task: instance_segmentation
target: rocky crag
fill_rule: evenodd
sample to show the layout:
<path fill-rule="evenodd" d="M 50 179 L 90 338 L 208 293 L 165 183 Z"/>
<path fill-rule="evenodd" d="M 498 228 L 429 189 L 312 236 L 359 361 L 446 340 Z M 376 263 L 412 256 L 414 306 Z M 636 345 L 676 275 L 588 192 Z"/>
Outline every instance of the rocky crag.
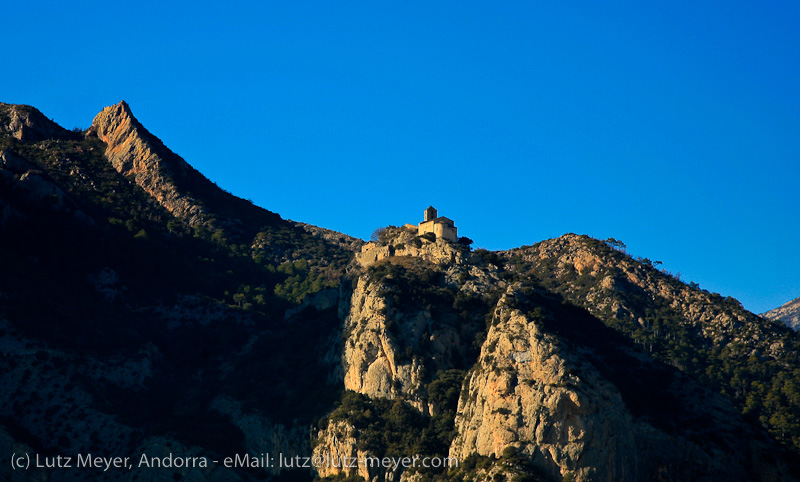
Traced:
<path fill-rule="evenodd" d="M 209 214 L 203 206 L 203 202 L 191 193 L 189 186 L 204 184 L 207 189 L 211 183 L 181 158 L 164 146 L 162 142 L 146 130 L 133 116 L 127 102 L 121 101 L 120 103 L 103 109 L 93 120 L 90 131 L 107 145 L 105 155 L 113 167 L 124 176 L 130 177 L 141 187 L 177 218 L 186 220 L 190 225 L 209 222 Z"/>
<path fill-rule="evenodd" d="M 166 146 L 138 122 L 125 100 L 115 105 L 105 107 L 94 119 L 86 135 L 98 137 L 105 145 L 105 156 L 114 168 L 125 177 L 131 179 L 176 218 L 193 227 L 210 231 L 220 230 L 224 235 L 236 240 L 249 242 L 254 248 L 271 250 L 274 256 L 276 246 L 267 246 L 257 235 L 268 227 L 289 232 L 292 238 L 301 238 L 307 235 L 322 237 L 324 243 L 340 250 L 353 251 L 359 249 L 362 242 L 352 237 L 313 226 L 284 221 L 276 214 L 256 206 L 219 188 Z M 303 240 L 295 240 L 295 244 L 301 244 Z M 292 247 L 286 245 L 283 251 Z M 290 254 L 283 259 L 291 259 Z"/>
<path fill-rule="evenodd" d="M 470 263 L 471 253 L 445 240 L 421 238 L 404 228 L 393 228 L 395 235 L 394 244 L 383 246 L 367 245 L 357 257 L 359 275 L 353 281 L 353 293 L 344 322 L 343 381 L 345 388 L 372 397 L 405 398 L 426 414 L 437 409 L 425 405 L 424 386 L 437 371 L 464 368 L 477 333 L 483 329 L 483 310 L 472 311 L 467 308 L 482 304 L 504 285 L 494 269 L 477 267 Z M 452 308 L 455 299 L 463 311 Z M 387 253 L 386 258 L 376 253 Z"/>

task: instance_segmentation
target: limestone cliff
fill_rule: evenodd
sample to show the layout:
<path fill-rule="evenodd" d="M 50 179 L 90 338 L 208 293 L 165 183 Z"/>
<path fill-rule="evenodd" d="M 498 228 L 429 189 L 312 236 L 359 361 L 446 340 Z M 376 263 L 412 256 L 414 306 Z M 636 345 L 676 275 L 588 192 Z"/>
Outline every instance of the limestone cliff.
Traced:
<path fill-rule="evenodd" d="M 364 460 L 365 457 L 370 456 L 369 452 L 359 447 L 358 438 L 358 430 L 345 421 L 336 421 L 328 424 L 326 428 L 317 432 L 314 437 L 317 443 L 313 451 L 313 456 L 316 461 L 316 472 L 321 477 L 335 476 L 339 474 L 344 474 L 348 476 L 355 475 L 363 477 L 367 481 L 378 479 L 383 481 L 384 475 L 381 471 L 369 468 L 363 464 L 352 464 L 347 462 L 354 460 Z"/>
<path fill-rule="evenodd" d="M 381 260 L 391 256 L 416 257 L 438 265 L 463 265 L 471 259 L 467 252 L 460 246 L 440 238 L 418 236 L 416 229 L 404 227 L 390 227 L 383 230 L 380 240 L 367 243 L 362 246 L 360 252 L 356 255 L 356 260 L 363 269 L 375 264 Z"/>
<path fill-rule="evenodd" d="M 351 303 L 351 310 L 345 322 L 346 335 L 343 358 L 344 372 L 344 388 L 375 397 L 393 397 L 403 395 L 419 404 L 422 398 L 423 376 L 423 367 L 418 359 L 405 356 L 405 346 L 399 345 L 405 341 L 419 343 L 423 330 L 430 319 L 430 314 L 424 311 L 414 312 L 408 316 L 404 313 L 399 313 L 390 321 L 407 325 L 411 340 L 399 339 L 389 331 L 387 315 L 387 302 L 381 293 L 382 285 L 363 279 L 358 279 Z"/>
<path fill-rule="evenodd" d="M 279 262 L 292 261 L 301 256 L 326 265 L 333 263 L 344 265 L 363 242 L 352 237 L 331 230 L 284 220 L 278 215 L 219 188 L 166 146 L 134 117 L 128 104 L 123 101 L 115 105 L 104 108 L 94 119 L 86 136 L 96 136 L 106 144 L 105 156 L 119 173 L 132 180 L 174 216 L 208 237 L 213 233 L 221 240 L 250 245 L 251 250 Z M 302 255 L 297 252 L 314 243 L 315 248 L 306 248 Z M 308 242 L 312 238 L 318 238 L 317 242 Z M 315 257 L 312 252 L 323 253 Z"/>
<path fill-rule="evenodd" d="M 472 365 L 476 352 L 475 340 L 485 323 L 485 314 L 494 304 L 496 293 L 505 283 L 499 279 L 496 267 L 471 263 L 472 256 L 466 248 L 441 240 L 427 239 L 400 228 L 391 228 L 379 242 L 366 244 L 350 268 L 350 295 L 341 303 L 343 324 L 340 350 L 331 350 L 331 355 L 339 356 L 342 368 L 340 381 L 346 389 L 383 401 L 391 407 L 393 403 L 408 404 L 419 418 L 442 417 L 444 401 L 434 393 L 445 372 L 458 373 Z M 314 434 L 314 453 L 318 458 L 335 461 L 342 457 L 381 456 L 382 452 L 365 440 L 374 440 L 375 435 L 369 427 L 379 422 L 373 421 L 364 426 L 341 415 Z M 349 469 L 340 464 L 321 467 L 318 475 L 355 474 L 370 480 L 406 480 L 410 473 L 363 466 Z M 374 417 L 379 407 L 364 409 Z M 461 375 L 455 381 L 456 398 Z M 391 411 L 403 409 L 394 405 Z"/>
<path fill-rule="evenodd" d="M 425 387 L 438 371 L 464 366 L 476 333 L 482 329 L 483 312 L 468 310 L 480 305 L 503 285 L 494 268 L 469 264 L 470 253 L 446 241 L 419 238 L 400 228 L 394 233 L 390 243 L 382 246 L 367 244 L 356 258 L 361 267 L 357 272 L 349 312 L 344 321 L 344 338 L 343 359 L 345 388 L 374 397 L 402 397 L 425 413 L 436 408 L 427 406 Z"/>
<path fill-rule="evenodd" d="M 457 419 L 457 435 L 452 444 L 450 454 L 463 460 L 473 453 L 500 458 L 508 447 L 517 447 L 556 478 L 572 474 L 576 480 L 588 480 L 599 474 L 607 475 L 609 480 L 624 480 L 625 467 L 633 464 L 635 447 L 631 418 L 618 391 L 588 366 L 582 366 L 573 354 L 563 353 L 557 337 L 547 332 L 535 318 L 512 308 L 510 299 L 521 295 L 511 288 L 501 300 L 494 314 L 493 325 L 483 346 L 478 363 L 468 377 L 461 397 Z"/>
<path fill-rule="evenodd" d="M 757 460 L 764 447 L 739 438 L 750 430 L 737 417 L 734 407 L 722 397 L 715 396 L 673 369 L 655 364 L 643 353 L 636 351 L 592 319 L 532 290 L 516 286 L 508 289 L 495 310 L 491 326 L 477 363 L 465 381 L 456 419 L 456 435 L 449 454 L 463 460 L 473 453 L 503 459 L 509 452 L 529 461 L 537 470 L 553 479 L 635 481 L 666 480 L 777 480 L 786 473 L 762 461 L 755 470 L 742 461 Z"/>

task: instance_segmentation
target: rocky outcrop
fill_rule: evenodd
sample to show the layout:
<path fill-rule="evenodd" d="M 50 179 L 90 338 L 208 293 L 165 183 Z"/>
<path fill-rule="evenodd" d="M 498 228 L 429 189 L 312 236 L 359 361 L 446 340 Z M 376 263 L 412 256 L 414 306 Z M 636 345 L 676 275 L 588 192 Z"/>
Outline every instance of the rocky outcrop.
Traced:
<path fill-rule="evenodd" d="M 181 158 L 166 148 L 161 141 L 151 134 L 134 118 L 128 105 L 124 100 L 115 105 L 104 108 L 93 120 L 90 132 L 98 137 L 107 144 L 106 156 L 117 171 L 126 176 L 130 176 L 140 186 L 175 216 L 192 224 L 202 223 L 208 221 L 208 214 L 197 199 L 180 190 L 176 183 L 176 178 L 203 177 Z"/>
<path fill-rule="evenodd" d="M 585 311 L 563 304 L 557 297 L 524 285 L 510 286 L 496 307 L 482 306 L 491 313 L 491 325 L 474 368 L 468 372 L 460 398 L 450 456 L 463 460 L 476 455 L 499 461 L 470 476 L 478 479 L 526 473 L 525 465 L 554 479 L 639 481 L 667 479 L 775 480 L 787 475 L 783 466 L 769 467 L 764 456 L 770 446 L 752 433 L 730 402 L 700 386 L 674 368 L 659 363 Z M 418 287 L 424 277 L 435 287 L 449 290 L 449 298 L 476 297 L 507 288 L 496 267 L 451 243 L 420 238 L 400 228 L 383 234 L 380 241 L 365 245 L 357 259 L 353 292 L 344 323 L 342 358 L 344 388 L 375 398 L 402 399 L 426 414 L 437 414 L 426 390 L 435 372 L 456 366 L 465 346 L 478 332 L 460 330 L 455 302 L 447 309 L 422 300 L 420 293 L 409 296 L 409 285 Z M 605 289 L 619 289 L 624 280 L 603 277 L 607 261 L 601 254 L 577 248 L 566 256 L 554 256 L 555 272 L 596 273 Z M 358 430 L 341 420 L 316 433 L 316 451 L 354 457 L 361 455 Z M 390 475 L 354 472 L 372 480 L 385 480 Z M 558 242 L 580 244 L 581 238 L 566 237 Z M 321 475 L 339 474 L 344 470 L 329 467 Z M 509 454 L 523 463 L 509 464 Z M 644 275 L 632 268 L 632 276 Z"/>
<path fill-rule="evenodd" d="M 0 150 L 0 172 L 6 172 L 10 174 L 20 174 L 37 168 L 34 165 L 23 159 L 11 152 L 4 150 Z"/>
<path fill-rule="evenodd" d="M 364 268 L 374 265 L 379 261 L 387 258 L 395 254 L 395 249 L 392 245 L 384 246 L 380 246 L 371 242 L 362 246 L 360 252 L 357 253 L 355 259 L 360 266 Z"/>
<path fill-rule="evenodd" d="M 369 267 L 390 256 L 408 256 L 420 258 L 438 265 L 461 265 L 472 259 L 467 250 L 463 247 L 441 238 L 429 238 L 417 235 L 416 231 L 408 228 L 389 227 L 385 229 L 382 240 L 378 242 L 371 242 L 364 244 L 356 255 L 357 262 L 363 268 Z"/>
<path fill-rule="evenodd" d="M 245 438 L 244 447 L 247 453 L 256 459 L 265 454 L 269 454 L 274 458 L 278 454 L 287 459 L 293 459 L 298 456 L 305 458 L 312 452 L 309 443 L 309 430 L 307 426 L 296 423 L 290 426 L 274 422 L 267 417 L 253 413 L 247 413 L 237 401 L 229 397 L 222 396 L 215 399 L 210 408 L 230 417 L 232 423 L 241 430 Z M 259 467 L 272 474 L 276 475 L 286 471 L 298 470 L 297 466 L 289 470 L 277 464 L 269 467 Z"/>
<path fill-rule="evenodd" d="M 381 293 L 382 286 L 360 277 L 355 287 L 350 305 L 351 309 L 345 321 L 344 331 L 345 335 L 343 352 L 344 380 L 344 388 L 375 397 L 392 398 L 398 396 L 402 396 L 422 408 L 424 371 L 420 360 L 407 356 L 401 343 L 410 341 L 411 337 L 418 342 L 424 328 L 430 321 L 430 314 L 423 311 L 398 314 L 397 319 L 391 322 L 408 324 L 407 334 L 408 338 L 394 336 L 390 331 L 390 320 L 387 316 L 387 302 Z"/>
<path fill-rule="evenodd" d="M 794 366 L 800 341 L 787 326 L 750 313 L 737 300 L 701 289 L 696 283 L 683 283 L 679 276 L 656 268 L 657 262 L 627 255 L 614 240 L 603 242 L 586 236 L 568 235 L 505 252 L 506 267 L 524 277 L 536 280 L 549 290 L 582 307 L 631 340 L 656 359 L 680 369 L 713 389 L 730 397 L 741 412 L 759 420 L 772 436 L 797 449 L 796 426 L 786 422 L 800 407 L 798 399 L 781 395 L 793 389 L 779 367 Z"/>
<path fill-rule="evenodd" d="M 344 321 L 343 371 L 345 388 L 373 397 L 389 398 L 402 397 L 425 414 L 434 408 L 427 405 L 425 386 L 438 371 L 462 366 L 475 334 L 483 327 L 483 312 L 459 309 L 455 300 L 470 301 L 478 305 L 491 293 L 504 284 L 497 276 L 496 270 L 469 265 L 464 252 L 447 241 L 416 238 L 418 246 L 412 244 L 413 238 L 402 233 L 387 245 L 367 244 L 355 260 L 362 268 L 357 272 L 348 312 Z M 395 269 L 414 278 L 419 272 L 427 281 L 418 286 L 404 284 L 401 274 L 392 274 Z M 370 271 L 367 267 L 373 267 L 378 271 Z"/>
<path fill-rule="evenodd" d="M 305 297 L 299 305 L 286 311 L 284 318 L 285 320 L 289 320 L 299 313 L 309 308 L 313 308 L 319 311 L 338 307 L 340 294 L 338 289 L 329 288 L 312 294 Z"/>
<path fill-rule="evenodd" d="M 784 323 L 796 331 L 800 329 L 800 298 L 797 298 L 775 309 L 762 314 L 761 316 L 770 320 L 777 321 Z"/>
<path fill-rule="evenodd" d="M 38 203 L 46 201 L 53 207 L 57 209 L 63 206 L 65 195 L 64 191 L 50 180 L 45 178 L 42 172 L 30 163 L 8 151 L 2 150 L 0 154 L 0 182 L 11 185 L 13 192 L 24 201 Z"/>
<path fill-rule="evenodd" d="M 87 216 L 75 208 L 75 204 L 64 191 L 41 170 L 26 160 L 9 151 L 0 150 L 0 196 L 0 227 L 5 227 L 11 218 L 24 218 L 25 216 L 18 208 L 24 206 L 41 208 L 61 212 L 69 212 L 82 222 L 92 222 Z"/>
<path fill-rule="evenodd" d="M 790 480 L 776 438 L 788 445 L 796 438 L 795 410 L 767 411 L 769 404 L 794 403 L 795 332 L 747 312 L 735 301 L 697 288 L 591 238 L 571 235 L 503 253 L 493 253 L 418 234 L 417 228 L 387 228 L 370 244 L 331 231 L 285 220 L 217 188 L 145 130 L 124 102 L 101 111 L 88 134 L 102 139 L 64 139 L 33 111 L 0 105 L 0 128 L 7 151 L 0 152 L 0 226 L 11 219 L 0 241 L 12 240 L 0 265 L 10 272 L 0 294 L 0 362 L 0 451 L 205 456 L 280 454 L 284 457 L 318 455 L 318 475 L 359 475 L 373 482 L 424 480 L 637 480 Z M 393 471 L 361 465 L 343 467 L 342 458 L 451 454 L 466 466 L 461 473 Z M 256 480 L 272 475 L 261 470 L 226 470 L 217 468 L 116 472 L 118 480 Z M 74 205 L 86 208 L 103 226 L 87 231 L 64 216 Z M 777 429 L 770 440 L 756 424 L 745 424 L 730 399 L 746 399 L 747 417 Z M 288 286 L 307 296 L 295 307 L 271 295 Z M 36 473 L 43 480 L 89 477 L 78 473 Z M 728 377 L 738 384 L 704 386 L 696 381 Z M 150 197 L 195 229 L 178 226 Z M 340 288 L 323 290 L 346 273 Z M 16 477 L 5 464 L 0 479 Z M 254 302 L 236 304 L 239 292 Z M 149 238 L 132 234 L 146 225 Z M 172 286 L 192 276 L 199 282 Z M 111 170 L 97 151 L 105 149 Z M 118 172 L 148 192 L 147 197 Z"/>
<path fill-rule="evenodd" d="M 116 170 L 133 181 L 178 219 L 192 226 L 196 234 L 224 243 L 232 242 L 249 245 L 251 249 L 278 262 L 293 261 L 302 255 L 296 251 L 315 237 L 319 238 L 318 245 L 330 248 L 302 254 L 305 258 L 327 265 L 331 264 L 331 257 L 347 258 L 361 246 L 361 241 L 346 235 L 322 228 L 283 220 L 280 216 L 223 190 L 189 165 L 186 161 L 166 147 L 158 138 L 146 130 L 134 117 L 128 104 L 123 101 L 118 104 L 104 108 L 94 119 L 87 136 L 96 136 L 106 144 L 105 156 Z"/>
<path fill-rule="evenodd" d="M 363 463 L 352 463 L 350 462 L 363 460 L 370 455 L 366 450 L 359 449 L 358 436 L 358 431 L 345 421 L 331 421 L 326 428 L 318 431 L 315 435 L 316 444 L 313 449 L 313 457 L 315 470 L 320 477 L 334 476 L 342 473 L 348 476 L 357 475 L 368 481 L 374 480 L 384 475 L 377 470 L 372 470 Z"/>
<path fill-rule="evenodd" d="M 504 296 L 494 314 L 493 324 L 481 351 L 478 363 L 466 382 L 459 405 L 456 435 L 449 454 L 462 460 L 471 454 L 500 457 L 509 446 L 518 449 L 553 477 L 561 478 L 570 475 L 576 480 L 592 480 L 600 475 L 608 476 L 607 480 L 625 480 L 624 475 L 634 463 L 636 450 L 632 420 L 618 391 L 595 371 L 560 349 L 558 338 L 544 330 L 540 323 L 510 306 L 510 298 L 522 295 L 511 289 Z"/>

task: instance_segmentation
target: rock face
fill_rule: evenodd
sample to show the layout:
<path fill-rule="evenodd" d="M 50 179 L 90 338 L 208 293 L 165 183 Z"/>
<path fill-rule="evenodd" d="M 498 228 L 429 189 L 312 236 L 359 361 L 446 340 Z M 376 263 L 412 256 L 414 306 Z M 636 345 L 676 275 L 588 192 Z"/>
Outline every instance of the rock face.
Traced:
<path fill-rule="evenodd" d="M 793 390 L 779 367 L 794 366 L 799 339 L 785 326 L 746 311 L 737 300 L 703 290 L 697 284 L 680 282 L 679 277 L 655 268 L 654 263 L 646 259 L 635 259 L 601 241 L 584 236 L 570 234 L 503 253 L 510 268 L 540 283 L 550 291 L 585 309 L 633 341 L 652 357 L 674 366 L 715 391 L 726 394 L 740 410 L 769 430 L 772 436 L 787 442 L 789 433 L 797 429 L 785 421 L 800 409 L 797 399 L 780 395 Z"/>
<path fill-rule="evenodd" d="M 783 322 L 794 330 L 800 330 L 800 297 L 784 304 L 780 307 L 762 314 L 761 316 L 770 320 Z"/>
<path fill-rule="evenodd" d="M 250 247 L 272 258 L 288 261 L 296 259 L 293 247 L 286 240 L 292 239 L 299 244 L 305 244 L 309 237 L 319 237 L 318 245 L 329 247 L 347 258 L 362 245 L 362 241 L 334 231 L 305 224 L 286 221 L 276 214 L 226 192 L 210 181 L 162 143 L 159 139 L 144 128 L 133 115 L 127 103 L 123 101 L 115 105 L 104 108 L 94 119 L 86 136 L 96 136 L 106 144 L 105 155 L 113 167 L 122 175 L 132 180 L 176 218 L 201 231 L 211 233 Z"/>
<path fill-rule="evenodd" d="M 405 227 L 401 228 L 392 227 L 385 236 L 391 237 L 391 243 L 381 242 L 370 242 L 363 245 L 356 257 L 357 262 L 363 269 L 375 264 L 381 260 L 393 256 L 409 256 L 421 258 L 436 264 L 463 264 L 470 258 L 465 256 L 464 251 L 449 241 L 439 238 L 426 238 L 417 236 L 416 231 Z"/>
<path fill-rule="evenodd" d="M 399 346 L 404 340 L 399 340 L 391 334 L 388 327 L 387 310 L 387 302 L 381 294 L 381 284 L 372 284 L 366 279 L 358 279 L 351 303 L 351 310 L 345 322 L 345 332 L 354 334 L 345 341 L 343 359 L 345 388 L 374 397 L 392 398 L 400 395 L 419 404 L 421 400 L 421 390 L 423 386 L 423 368 L 419 361 L 405 356 L 404 347 Z M 418 341 L 422 331 L 430 320 L 430 313 L 416 312 L 407 318 L 404 313 L 397 315 L 396 322 L 408 325 L 409 337 Z"/>
<path fill-rule="evenodd" d="M 0 182 L 11 186 L 11 190 L 25 201 L 39 203 L 47 200 L 53 207 L 58 208 L 63 204 L 65 194 L 62 189 L 44 177 L 42 172 L 33 165 L 9 151 L 0 150 Z"/>
<path fill-rule="evenodd" d="M 12 217 L 22 216 L 16 208 L 20 205 L 38 206 L 53 211 L 67 211 L 63 209 L 67 204 L 71 214 L 78 216 L 83 214 L 74 209 L 74 204 L 63 190 L 34 165 L 19 157 L 10 151 L 0 150 L 0 189 L 5 192 L 0 193 L 0 227 L 4 227 Z"/>
<path fill-rule="evenodd" d="M 331 408 L 338 389 L 328 382 L 335 372 L 341 381 L 340 351 L 332 350 L 335 364 L 321 358 L 340 332 L 338 289 L 321 290 L 337 283 L 358 241 L 333 231 L 292 223 L 217 188 L 164 146 L 137 122 L 124 102 L 100 112 L 86 136 L 51 126 L 37 111 L 21 106 L 0 106 L 0 272 L 0 402 L 0 447 L 31 453 L 99 453 L 200 456 L 218 457 L 262 453 L 309 456 L 310 427 Z M 119 472 L 100 475 L 111 480 L 260 480 L 281 468 L 235 470 L 219 467 L 208 468 Z M 287 277 L 269 270 L 285 260 L 302 260 L 310 273 L 328 275 L 302 287 L 310 295 L 298 307 L 274 294 L 275 285 Z M 0 470 L 0 480 L 88 480 L 100 472 L 39 471 L 17 477 L 6 464 Z M 230 303 L 230 295 L 246 285 L 249 303 Z M 303 284 L 306 271 L 298 268 L 291 281 Z M 297 469 L 291 475 L 310 478 L 308 470 Z M 226 242 L 237 242 L 235 256 Z M 182 271 L 193 264 L 196 275 Z M 266 247 L 253 248 L 255 238 Z"/>
<path fill-rule="evenodd" d="M 589 366 L 581 366 L 574 356 L 560 352 L 558 338 L 546 332 L 541 325 L 510 305 L 510 298 L 521 295 L 511 288 L 501 300 L 494 314 L 494 319 L 475 370 L 470 374 L 460 401 L 457 420 L 457 435 L 451 446 L 450 455 L 463 460 L 472 453 L 500 458 L 508 447 L 517 447 L 553 477 L 564 477 L 570 474 L 577 480 L 591 480 L 602 473 L 609 480 L 625 480 L 623 475 L 634 462 L 636 450 L 632 420 L 618 391 Z"/>
<path fill-rule="evenodd" d="M 175 216 L 185 220 L 191 225 L 208 221 L 208 215 L 199 201 L 181 190 L 177 183 L 188 178 L 205 179 L 181 158 L 165 147 L 161 141 L 151 134 L 134 118 L 128 105 L 124 100 L 115 105 L 104 108 L 94 119 L 90 131 L 107 144 L 106 156 L 117 171 L 126 176 L 132 176 L 136 183 L 140 186 Z"/>
<path fill-rule="evenodd" d="M 285 424 L 277 423 L 260 414 L 248 413 L 243 410 L 240 403 L 228 397 L 223 396 L 214 400 L 212 408 L 229 417 L 234 425 L 240 429 L 245 437 L 244 446 L 247 453 L 255 457 L 261 454 L 281 454 L 284 458 L 292 459 L 298 456 L 305 457 L 311 452 L 309 444 L 309 431 L 307 426 L 295 423 L 287 427 Z M 278 466 L 267 467 L 269 473 L 276 475 L 286 471 L 286 468 Z"/>

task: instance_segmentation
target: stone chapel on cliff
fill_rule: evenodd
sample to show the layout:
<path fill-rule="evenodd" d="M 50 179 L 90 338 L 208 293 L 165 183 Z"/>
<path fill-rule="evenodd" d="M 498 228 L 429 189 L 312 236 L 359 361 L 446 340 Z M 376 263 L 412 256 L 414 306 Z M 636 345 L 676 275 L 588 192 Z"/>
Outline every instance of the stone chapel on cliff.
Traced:
<path fill-rule="evenodd" d="M 424 211 L 424 221 L 418 225 L 418 234 L 422 235 L 430 232 L 434 233 L 436 237 L 446 239 L 454 242 L 458 240 L 457 229 L 454 225 L 454 221 L 446 217 L 438 217 L 437 211 L 434 207 L 430 206 Z"/>

